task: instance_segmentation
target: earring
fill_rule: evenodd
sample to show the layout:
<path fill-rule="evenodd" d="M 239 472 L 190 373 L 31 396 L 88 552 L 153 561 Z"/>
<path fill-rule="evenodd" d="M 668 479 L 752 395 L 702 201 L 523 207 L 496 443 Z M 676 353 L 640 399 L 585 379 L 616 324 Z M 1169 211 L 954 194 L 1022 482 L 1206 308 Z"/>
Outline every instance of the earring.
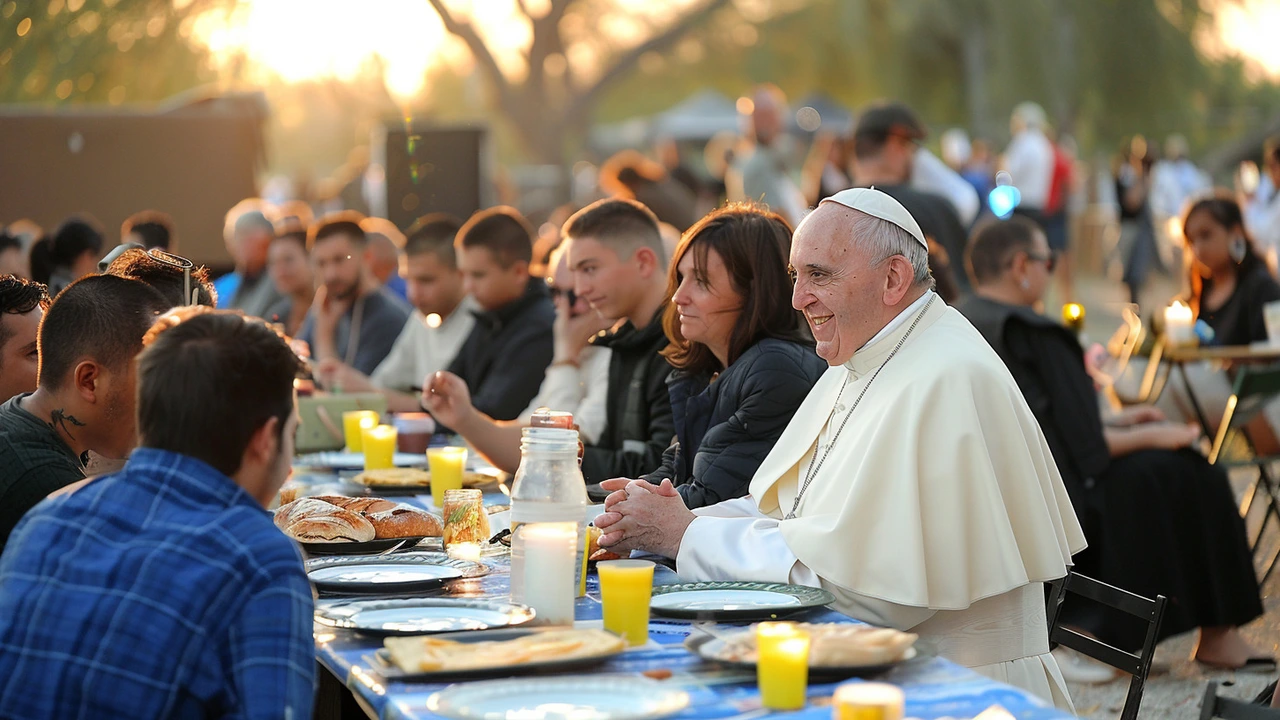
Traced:
<path fill-rule="evenodd" d="M 1241 235 L 1237 235 L 1232 238 L 1229 250 L 1229 254 L 1232 260 L 1237 264 L 1243 261 L 1245 257 L 1247 247 L 1245 238 Z"/>

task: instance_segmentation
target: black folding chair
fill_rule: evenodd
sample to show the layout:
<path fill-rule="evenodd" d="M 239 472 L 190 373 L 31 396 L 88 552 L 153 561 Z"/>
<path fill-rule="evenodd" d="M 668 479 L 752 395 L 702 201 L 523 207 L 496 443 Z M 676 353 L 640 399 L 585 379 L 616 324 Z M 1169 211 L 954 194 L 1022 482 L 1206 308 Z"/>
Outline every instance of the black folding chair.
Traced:
<path fill-rule="evenodd" d="M 1201 707 L 1200 720 L 1211 720 L 1218 718 L 1225 720 L 1280 720 L 1280 710 L 1251 703 L 1246 701 L 1217 696 L 1218 682 L 1210 681 L 1207 685 Z"/>
<path fill-rule="evenodd" d="M 1231 398 L 1229 398 L 1210 453 L 1209 462 L 1228 468 L 1254 465 L 1259 474 L 1244 495 L 1239 512 L 1247 520 L 1254 503 L 1260 500 L 1263 504 L 1263 517 L 1255 534 L 1250 543 L 1256 558 L 1260 551 L 1261 541 L 1270 522 L 1275 519 L 1280 528 L 1280 487 L 1271 471 L 1271 464 L 1280 459 L 1278 455 L 1261 456 L 1247 426 L 1270 401 L 1280 396 L 1280 365 L 1266 368 L 1242 367 L 1236 377 Z M 1249 457 L 1237 460 L 1224 459 L 1223 451 L 1229 439 L 1236 435 L 1243 439 L 1249 451 Z M 1262 583 L 1266 582 L 1280 560 L 1280 546 L 1265 566 L 1262 576 Z"/>
<path fill-rule="evenodd" d="M 1071 571 L 1067 576 L 1051 583 L 1048 608 L 1049 639 L 1051 646 L 1063 645 L 1132 676 L 1120 720 L 1136 720 L 1149 671 L 1167 598 L 1161 595 L 1152 600 Z M 1077 595 L 1136 617 L 1149 624 L 1141 654 L 1127 652 L 1061 625 L 1061 607 L 1067 593 Z"/>

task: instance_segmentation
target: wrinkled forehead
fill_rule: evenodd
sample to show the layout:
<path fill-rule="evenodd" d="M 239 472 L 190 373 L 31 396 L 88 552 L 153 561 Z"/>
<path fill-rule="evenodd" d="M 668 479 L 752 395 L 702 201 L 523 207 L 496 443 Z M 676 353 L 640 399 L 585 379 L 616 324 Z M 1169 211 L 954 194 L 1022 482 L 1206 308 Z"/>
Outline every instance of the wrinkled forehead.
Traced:
<path fill-rule="evenodd" d="M 817 263 L 828 265 L 834 262 L 850 263 L 862 260 L 862 247 L 855 237 L 859 218 L 867 218 L 864 213 L 839 204 L 830 202 L 821 204 L 804 218 L 794 233 L 791 250 L 791 265 L 797 268 L 809 263 Z"/>

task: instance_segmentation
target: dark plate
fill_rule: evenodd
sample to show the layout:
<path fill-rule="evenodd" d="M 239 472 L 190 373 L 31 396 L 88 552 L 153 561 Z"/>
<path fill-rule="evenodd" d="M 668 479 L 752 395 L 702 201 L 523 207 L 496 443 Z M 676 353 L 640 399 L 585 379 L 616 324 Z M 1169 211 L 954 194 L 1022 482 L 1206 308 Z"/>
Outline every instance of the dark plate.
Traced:
<path fill-rule="evenodd" d="M 459 671 L 410 673 L 402 670 L 391 662 L 389 653 L 384 648 L 365 656 L 375 671 L 388 680 L 407 682 L 440 682 L 452 680 L 467 680 L 478 678 L 502 677 L 530 673 L 549 673 L 592 668 L 597 667 L 609 659 L 626 651 L 625 646 L 619 651 L 565 660 L 544 661 L 488 668 L 470 669 Z M 516 628 L 512 629 L 452 634 L 441 637 L 463 643 L 510 640 L 546 630 Z M 564 628 L 545 628 L 547 630 Z"/>
<path fill-rule="evenodd" d="M 652 590 L 651 612 L 656 615 L 681 619 L 727 621 L 767 620 L 830 604 L 836 599 L 831 593 L 823 589 L 804 586 L 770 583 L 744 582 L 706 582 L 656 586 Z"/>
<path fill-rule="evenodd" d="M 321 601 L 317 604 L 315 618 L 319 624 L 356 631 L 361 634 L 379 637 L 409 635 L 421 635 L 509 628 L 529 622 L 535 615 L 534 611 L 526 606 L 491 600 L 452 598 L 405 598 L 401 599 L 370 599 Z"/>
<path fill-rule="evenodd" d="M 854 677 L 869 677 L 882 674 L 904 663 L 910 662 L 921 657 L 915 648 L 911 648 L 903 659 L 896 662 L 884 664 L 849 666 L 823 666 L 809 665 L 808 672 L 810 682 L 821 681 L 837 681 Z M 685 647 L 704 659 L 721 665 L 755 673 L 756 663 L 744 661 L 722 659 L 719 655 L 725 644 L 724 640 L 694 633 L 685 642 Z"/>
<path fill-rule="evenodd" d="M 426 536 L 415 536 L 399 538 L 385 538 L 364 542 L 333 542 L 329 543 L 297 541 L 306 551 L 312 557 L 328 556 L 353 555 L 365 555 L 383 552 L 403 543 L 403 549 L 410 549 L 423 540 Z"/>
<path fill-rule="evenodd" d="M 357 556 L 323 557 L 307 561 L 305 567 L 308 578 L 318 590 L 344 594 L 383 594 L 387 595 L 436 589 L 453 580 L 481 577 L 488 573 L 488 567 L 481 563 L 448 558 L 445 554 L 413 552 L 409 553 L 365 557 Z"/>

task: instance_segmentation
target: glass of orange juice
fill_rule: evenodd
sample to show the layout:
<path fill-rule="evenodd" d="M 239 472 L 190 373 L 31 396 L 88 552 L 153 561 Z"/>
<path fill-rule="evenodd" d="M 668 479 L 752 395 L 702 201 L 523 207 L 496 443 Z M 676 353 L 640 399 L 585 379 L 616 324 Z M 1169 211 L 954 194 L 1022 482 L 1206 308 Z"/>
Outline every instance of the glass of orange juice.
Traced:
<path fill-rule="evenodd" d="M 380 421 L 379 413 L 372 411 L 355 410 L 342 413 L 344 436 L 347 451 L 355 453 L 363 452 L 362 430 L 372 428 L 378 425 Z"/>
<path fill-rule="evenodd" d="M 649 610 L 654 570 L 654 562 L 639 560 L 617 560 L 598 562 L 597 569 L 599 576 L 605 629 L 625 638 L 630 646 L 639 646 L 648 643 Z"/>
<path fill-rule="evenodd" d="M 443 509 L 445 492 L 462 488 L 464 471 L 467 457 L 467 449 L 463 447 L 438 447 L 429 448 L 426 452 L 430 474 L 430 485 L 434 505 Z"/>

